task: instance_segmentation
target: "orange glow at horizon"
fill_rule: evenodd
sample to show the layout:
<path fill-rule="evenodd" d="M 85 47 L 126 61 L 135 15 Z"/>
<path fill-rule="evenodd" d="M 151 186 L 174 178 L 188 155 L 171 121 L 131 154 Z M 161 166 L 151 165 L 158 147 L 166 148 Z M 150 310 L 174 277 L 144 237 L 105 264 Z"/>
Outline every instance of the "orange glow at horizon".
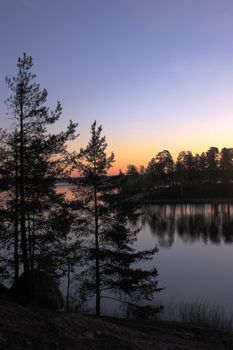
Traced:
<path fill-rule="evenodd" d="M 209 140 L 200 144 L 196 143 L 191 144 L 185 143 L 181 147 L 175 146 L 177 147 L 165 147 L 161 146 L 149 147 L 142 150 L 141 146 L 136 147 L 126 152 L 122 149 L 118 150 L 115 154 L 115 158 L 116 160 L 113 164 L 108 173 L 110 175 L 117 175 L 120 171 L 124 173 L 127 171 L 127 165 L 131 164 L 135 165 L 139 169 L 142 164 L 146 168 L 150 160 L 154 157 L 161 151 L 166 150 L 170 151 L 174 161 L 175 162 L 180 151 L 191 151 L 193 155 L 200 154 L 207 151 L 210 147 L 214 146 L 218 148 L 220 152 L 223 147 L 229 148 L 233 148 L 233 135 L 231 140 L 224 137 L 225 141 L 219 142 L 214 141 L 212 142 Z"/>
<path fill-rule="evenodd" d="M 223 111 L 225 123 L 221 123 L 219 114 L 213 116 L 211 120 L 209 115 L 199 121 L 187 120 L 181 124 L 177 123 L 168 124 L 165 129 L 160 130 L 155 126 L 148 129 L 136 126 L 132 129 L 124 127 L 112 130 L 103 127 L 103 133 L 106 137 L 108 145 L 106 154 L 109 155 L 112 151 L 115 155 L 115 162 L 108 172 L 111 175 L 118 175 L 120 170 L 125 174 L 128 164 L 133 164 L 139 168 L 141 164 L 146 168 L 149 161 L 159 153 L 164 150 L 169 150 L 175 162 L 180 151 L 191 151 L 193 154 L 205 152 L 212 146 L 218 147 L 219 151 L 224 147 L 233 148 L 233 120 L 230 115 Z M 86 129 L 84 132 L 80 131 L 80 136 L 74 143 L 70 144 L 70 151 L 74 150 L 78 151 L 81 147 L 85 147 L 89 138 L 89 130 Z"/>

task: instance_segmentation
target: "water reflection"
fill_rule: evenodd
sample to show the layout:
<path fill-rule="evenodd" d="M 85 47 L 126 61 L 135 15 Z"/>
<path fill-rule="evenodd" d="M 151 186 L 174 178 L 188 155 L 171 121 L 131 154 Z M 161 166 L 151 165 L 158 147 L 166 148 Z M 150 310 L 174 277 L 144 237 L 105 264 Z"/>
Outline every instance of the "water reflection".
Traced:
<path fill-rule="evenodd" d="M 176 235 L 181 238 L 182 241 L 189 244 L 197 241 L 201 241 L 206 244 L 208 242 L 216 244 L 224 243 L 229 244 L 233 242 L 233 204 L 172 204 L 156 205 L 144 205 L 142 208 L 143 214 L 140 219 L 142 226 L 148 225 L 152 234 L 157 236 L 159 246 L 168 248 L 173 245 Z"/>

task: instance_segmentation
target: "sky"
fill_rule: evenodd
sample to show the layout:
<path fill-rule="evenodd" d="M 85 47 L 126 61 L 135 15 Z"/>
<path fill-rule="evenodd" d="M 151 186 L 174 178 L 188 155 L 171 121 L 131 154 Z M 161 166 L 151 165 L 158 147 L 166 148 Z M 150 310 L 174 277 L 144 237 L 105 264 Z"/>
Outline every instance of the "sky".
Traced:
<path fill-rule="evenodd" d="M 0 0 L 0 127 L 8 128 L 13 124 L 6 115 L 6 108 L 4 102 L 10 93 L 5 82 L 5 76 L 15 76 L 17 59 L 25 52 L 33 57 L 34 66 L 33 70 L 37 75 L 37 82 L 48 90 L 48 106 L 54 107 L 57 100 L 61 101 L 63 108 L 63 116 L 54 128 L 56 132 L 65 128 L 70 119 L 79 123 L 78 131 L 80 135 L 69 147 L 76 150 L 86 145 L 90 136 L 90 127 L 94 120 L 103 126 L 103 133 L 106 137 L 109 152 L 114 151 L 116 159 L 111 173 L 118 173 L 119 169 L 124 171 L 127 164 L 146 165 L 159 152 L 167 148 L 176 159 L 179 151 L 190 150 L 194 153 L 208 150 L 212 146 L 233 148 L 233 0 Z"/>

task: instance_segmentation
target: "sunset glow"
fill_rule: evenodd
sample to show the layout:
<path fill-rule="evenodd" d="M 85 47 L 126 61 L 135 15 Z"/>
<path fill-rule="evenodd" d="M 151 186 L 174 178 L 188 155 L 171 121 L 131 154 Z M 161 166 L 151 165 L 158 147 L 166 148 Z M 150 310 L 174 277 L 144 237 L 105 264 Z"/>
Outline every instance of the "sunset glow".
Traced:
<path fill-rule="evenodd" d="M 34 71 L 41 86 L 47 88 L 49 93 L 48 103 L 52 109 L 58 99 L 63 105 L 63 116 L 55 131 L 64 129 L 70 119 L 78 122 L 80 137 L 68 147 L 77 150 L 87 144 L 91 125 L 94 120 L 103 125 L 103 131 L 109 146 L 109 152 L 114 151 L 116 160 L 110 173 L 117 174 L 120 170 L 125 171 L 127 164 L 144 165 L 161 150 L 168 149 L 175 159 L 180 150 L 191 150 L 194 154 L 209 150 L 210 146 L 223 147 L 233 147 L 233 20 L 233 2 L 227 0 L 219 1 L 215 0 L 165 1 L 120 0 L 62 1 L 10 0 L 0 2 L 0 35 L 1 39 L 0 78 L 0 117 L 1 127 L 8 127 L 12 121 L 7 117 L 4 101 L 9 95 L 5 82 L 5 75 L 13 75 L 17 58 L 25 52 L 34 58 Z"/>

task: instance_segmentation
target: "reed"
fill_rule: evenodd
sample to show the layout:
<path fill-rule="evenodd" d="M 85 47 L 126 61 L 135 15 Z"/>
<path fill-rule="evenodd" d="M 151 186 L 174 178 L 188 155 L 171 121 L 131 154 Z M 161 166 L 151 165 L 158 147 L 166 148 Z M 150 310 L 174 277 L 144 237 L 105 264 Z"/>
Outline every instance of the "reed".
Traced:
<path fill-rule="evenodd" d="M 212 308 L 205 302 L 184 302 L 181 304 L 176 304 L 172 302 L 165 306 L 165 310 L 162 316 L 163 320 L 169 320 L 185 322 L 207 326 L 214 328 L 223 329 L 231 331 L 233 330 L 233 315 L 229 316 L 224 312 L 224 310 L 218 307 Z"/>

